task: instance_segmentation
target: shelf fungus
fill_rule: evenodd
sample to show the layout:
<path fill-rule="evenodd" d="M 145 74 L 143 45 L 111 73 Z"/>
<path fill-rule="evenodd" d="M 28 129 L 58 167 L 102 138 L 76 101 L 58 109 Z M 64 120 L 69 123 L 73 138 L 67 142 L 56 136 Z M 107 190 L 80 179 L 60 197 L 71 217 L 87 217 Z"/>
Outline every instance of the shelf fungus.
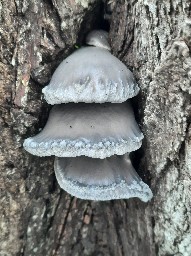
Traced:
<path fill-rule="evenodd" d="M 107 38 L 108 36 L 106 31 L 92 31 L 87 37 L 86 43 L 94 46 L 83 47 L 72 54 L 61 63 L 56 70 L 53 75 L 49 85 L 42 90 L 45 98 L 48 103 L 53 105 L 56 104 L 73 102 L 78 103 L 78 102 L 93 103 L 106 103 L 104 102 L 119 103 L 123 102 L 139 93 L 139 88 L 131 72 L 121 61 L 111 54 L 109 50 L 110 48 Z"/>
<path fill-rule="evenodd" d="M 24 146 L 27 151 L 35 155 L 42 156 L 47 156 L 54 155 L 60 157 L 74 157 L 83 155 L 95 158 L 105 158 L 115 154 L 122 155 L 140 148 L 143 136 L 134 118 L 133 110 L 128 102 L 118 104 L 113 104 L 109 103 L 101 104 L 90 104 L 80 103 L 78 104 L 72 103 L 56 105 L 51 110 L 47 124 L 39 134 L 31 138 L 25 139 Z"/>
<path fill-rule="evenodd" d="M 108 33 L 101 30 L 96 30 L 89 33 L 86 38 L 86 42 L 87 46 L 76 51 L 62 62 L 54 73 L 49 85 L 43 89 L 44 97 L 49 104 L 55 105 L 50 112 L 49 118 L 43 130 L 38 134 L 25 140 L 23 145 L 26 150 L 32 154 L 39 156 L 45 156 L 56 155 L 54 166 L 56 177 L 61 188 L 72 195 L 82 199 L 97 200 L 128 199 L 128 198 L 137 197 L 146 202 L 152 198 L 152 193 L 149 187 L 143 182 L 134 169 L 129 158 L 129 153 L 138 149 L 142 143 L 143 136 L 135 120 L 133 111 L 128 99 L 137 95 L 140 90 L 130 70 L 118 59 L 110 53 L 110 46 L 108 40 Z"/>
<path fill-rule="evenodd" d="M 82 199 L 93 200 L 99 200 L 126 199 L 136 197 L 140 198 L 142 201 L 146 202 L 152 198 L 152 193 L 148 185 L 143 182 L 134 169 L 129 158 L 128 154 L 122 156 L 113 156 L 109 158 L 103 159 L 95 159 L 83 156 L 74 158 L 56 158 L 55 160 L 54 167 L 57 180 L 61 188 L 62 188 L 72 195 Z"/>

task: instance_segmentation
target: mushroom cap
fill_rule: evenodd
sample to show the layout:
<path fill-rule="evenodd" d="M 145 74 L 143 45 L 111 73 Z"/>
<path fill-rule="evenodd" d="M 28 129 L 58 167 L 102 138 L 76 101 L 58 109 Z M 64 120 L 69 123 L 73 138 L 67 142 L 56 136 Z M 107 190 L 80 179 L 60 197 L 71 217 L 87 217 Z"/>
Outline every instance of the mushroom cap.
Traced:
<path fill-rule="evenodd" d="M 111 50 L 108 40 L 109 36 L 108 38 L 108 32 L 107 32 L 103 30 L 94 30 L 92 31 L 87 35 L 86 40 L 86 44 L 89 45 L 103 48 L 110 51 Z"/>
<path fill-rule="evenodd" d="M 139 197 L 142 201 L 146 202 L 152 198 L 152 193 L 148 185 L 143 182 L 136 172 L 132 165 L 128 154 L 122 156 L 113 156 L 109 158 L 103 159 L 95 159 L 82 156 L 75 158 L 55 158 L 54 168 L 57 180 L 61 188 L 63 189 L 72 195 L 82 199 L 102 201 L 103 200 L 122 199 L 126 199 L 134 197 Z"/>
<path fill-rule="evenodd" d="M 134 118 L 133 110 L 128 102 L 120 104 L 113 104 L 109 103 L 101 104 L 88 104 L 82 103 L 76 104 L 74 103 L 55 105 L 50 112 L 49 118 L 43 130 L 39 134 L 24 141 L 24 148 L 32 154 L 40 156 L 47 156 L 54 155 L 60 157 L 74 157 L 83 155 L 95 158 L 104 158 L 115 154 L 119 155 L 136 150 L 140 147 L 143 136 Z"/>
<path fill-rule="evenodd" d="M 45 87 L 42 91 L 47 102 L 52 105 L 56 104 L 72 102 L 79 103 L 77 102 L 93 103 L 91 102 L 100 103 L 110 102 L 115 103 L 120 103 L 125 101 L 129 98 L 131 98 L 138 94 L 139 88 L 135 81 L 134 77 L 130 70 L 118 59 L 108 51 L 102 48 L 89 46 L 79 49 L 72 54 L 61 63 L 56 70 L 53 75 L 49 85 Z"/>

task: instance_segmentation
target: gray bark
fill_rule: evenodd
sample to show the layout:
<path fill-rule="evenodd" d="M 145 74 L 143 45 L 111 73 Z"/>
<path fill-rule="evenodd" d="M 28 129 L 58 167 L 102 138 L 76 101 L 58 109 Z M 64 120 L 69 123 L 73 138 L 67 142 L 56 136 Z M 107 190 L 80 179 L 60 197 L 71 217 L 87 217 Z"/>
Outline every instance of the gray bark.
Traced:
<path fill-rule="evenodd" d="M 105 9 L 111 9 L 110 36 L 113 53 L 117 56 L 133 71 L 141 89 L 141 93 L 133 101 L 136 114 L 145 136 L 141 150 L 135 152 L 134 162 L 139 174 L 146 183 L 150 185 L 155 197 L 149 203 L 145 204 L 136 199 L 101 202 L 84 201 L 72 197 L 60 189 L 55 179 L 53 168 L 53 157 L 39 158 L 31 155 L 24 151 L 22 145 L 24 139 L 35 134 L 45 125 L 50 107 L 42 97 L 41 90 L 48 82 L 53 72 L 60 62 L 75 48 L 75 44 L 81 44 L 85 33 L 96 26 L 102 27 L 103 3 L 95 0 L 35 0 L 31 1 L 9 0 L 0 0 L 0 21 L 1 45 L 0 60 L 0 153 L 0 256 L 26 256 L 97 255 L 133 256 L 164 255 L 191 256 L 190 204 L 191 138 L 191 109 L 190 105 L 191 95 L 190 79 L 191 75 L 191 4 L 189 0 L 162 1 L 152 0 L 123 0 L 104 3 Z"/>

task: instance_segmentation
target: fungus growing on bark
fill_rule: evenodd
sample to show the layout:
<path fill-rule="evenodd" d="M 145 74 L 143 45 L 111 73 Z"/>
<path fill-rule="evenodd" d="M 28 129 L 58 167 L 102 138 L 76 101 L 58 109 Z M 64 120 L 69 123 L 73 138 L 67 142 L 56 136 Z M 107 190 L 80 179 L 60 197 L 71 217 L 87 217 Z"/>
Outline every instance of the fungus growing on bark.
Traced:
<path fill-rule="evenodd" d="M 60 157 L 74 157 L 83 155 L 95 158 L 104 158 L 115 154 L 120 155 L 136 150 L 140 147 L 143 136 L 134 118 L 133 111 L 129 103 L 126 102 L 121 104 L 113 104 L 109 103 L 101 104 L 88 104 L 82 103 L 76 104 L 74 103 L 62 104 L 54 106 L 51 111 L 46 125 L 42 131 L 36 136 L 26 139 L 24 143 L 24 148 L 29 152 L 35 155 L 42 156 L 47 156 L 54 155 Z"/>
<path fill-rule="evenodd" d="M 93 200 L 102 201 L 100 200 L 126 199 L 134 197 L 139 197 L 142 201 L 146 202 L 152 198 L 152 193 L 148 185 L 143 182 L 134 169 L 132 165 L 128 154 L 122 156 L 113 156 L 109 158 L 103 159 L 95 159 L 83 156 L 74 158 L 56 158 L 54 166 L 56 177 L 60 187 L 72 195 L 82 199 Z"/>
<path fill-rule="evenodd" d="M 111 102 L 112 103 L 120 103 L 125 101 L 129 98 L 131 98 L 138 94 L 139 88 L 130 70 L 118 59 L 105 49 L 108 48 L 106 41 L 107 37 L 107 33 L 104 31 L 92 31 L 87 37 L 87 43 L 95 45 L 95 47 L 90 46 L 84 47 L 76 51 L 64 60 L 57 68 L 53 75 L 49 85 L 45 87 L 42 91 L 46 100 L 50 104 L 56 104 L 72 102 L 99 103 Z"/>
<path fill-rule="evenodd" d="M 35 155 L 42 156 L 48 156 L 53 155 L 57 156 L 55 160 L 55 171 L 58 182 L 62 188 L 74 196 L 84 199 L 95 200 L 128 199 L 128 198 L 137 197 L 146 202 L 152 198 L 152 193 L 150 189 L 141 179 L 135 171 L 131 163 L 128 152 L 132 152 L 140 147 L 142 142 L 143 136 L 135 120 L 133 112 L 129 102 L 123 102 L 138 94 L 139 89 L 130 70 L 119 60 L 109 52 L 110 48 L 108 41 L 108 33 L 104 31 L 93 31 L 86 37 L 86 43 L 94 46 L 88 46 L 80 49 L 64 60 L 55 71 L 49 85 L 44 88 L 43 91 L 46 101 L 51 104 L 60 104 L 53 107 L 50 113 L 48 121 L 44 128 L 39 134 L 24 141 L 24 148 L 29 152 Z"/>

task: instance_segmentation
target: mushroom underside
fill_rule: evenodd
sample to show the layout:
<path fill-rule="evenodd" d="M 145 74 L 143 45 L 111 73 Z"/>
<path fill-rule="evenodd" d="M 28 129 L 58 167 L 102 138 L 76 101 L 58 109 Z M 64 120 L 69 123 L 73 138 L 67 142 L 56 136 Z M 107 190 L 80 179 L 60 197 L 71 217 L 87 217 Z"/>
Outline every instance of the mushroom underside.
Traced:
<path fill-rule="evenodd" d="M 56 176 L 60 187 L 72 195 L 82 199 L 93 200 L 100 200 L 98 201 L 117 199 L 126 199 L 136 197 L 140 198 L 142 201 L 146 202 L 152 198 L 152 193 L 148 185 L 143 182 L 134 169 L 127 154 L 121 157 L 117 156 L 113 156 L 102 160 L 100 159 L 94 159 L 86 157 L 68 158 L 56 158 L 54 166 Z"/>

